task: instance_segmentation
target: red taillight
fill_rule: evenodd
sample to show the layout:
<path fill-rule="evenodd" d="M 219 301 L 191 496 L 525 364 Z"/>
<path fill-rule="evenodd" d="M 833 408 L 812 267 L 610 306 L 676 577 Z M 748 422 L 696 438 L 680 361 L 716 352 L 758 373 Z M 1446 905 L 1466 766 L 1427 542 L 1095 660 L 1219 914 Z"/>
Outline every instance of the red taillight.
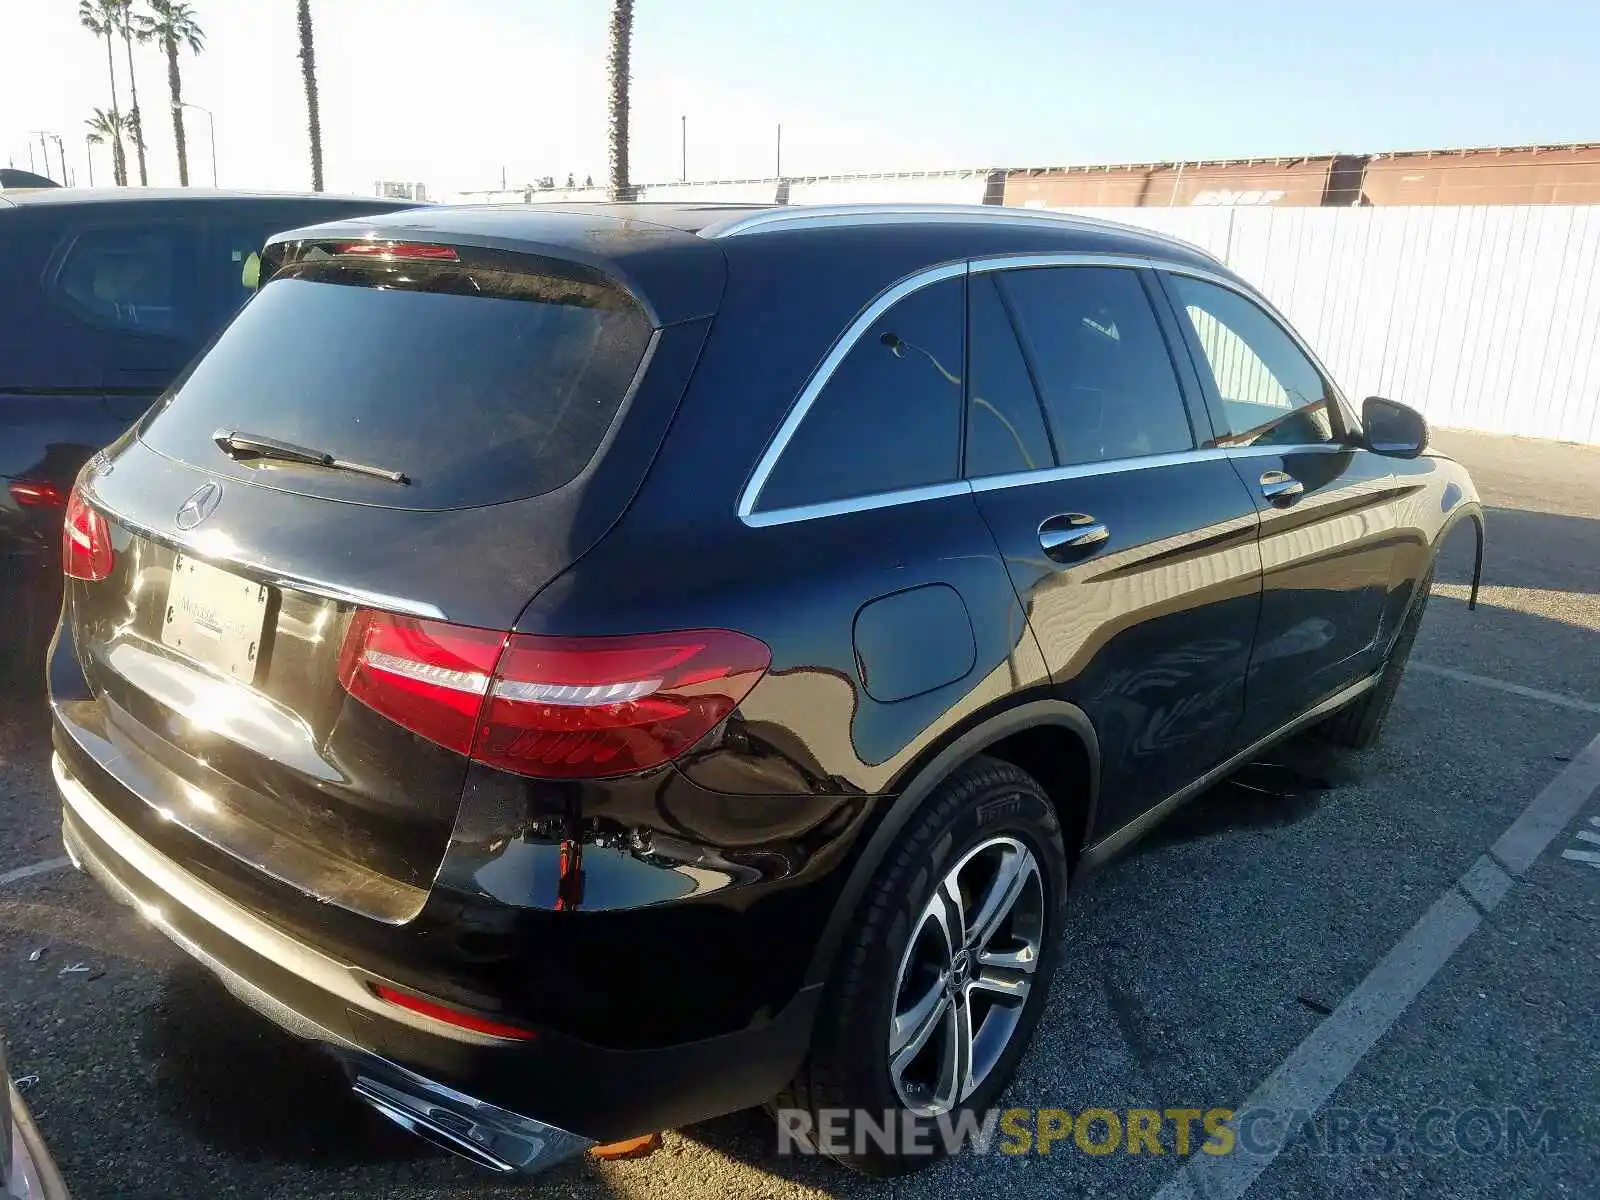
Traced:
<path fill-rule="evenodd" d="M 770 665 L 770 651 L 756 639 L 724 629 L 618 637 L 564 638 L 503 633 L 365 610 L 355 616 L 341 654 L 341 679 L 352 696 L 422 736 L 501 769 L 541 778 L 584 778 L 626 774 L 666 763 L 691 746 L 733 711 Z"/>
<path fill-rule="evenodd" d="M 355 614 L 341 651 L 340 680 L 353 697 L 405 727 L 462 754 L 468 754 L 491 674 L 508 635 L 503 633 L 362 609 Z"/>
<path fill-rule="evenodd" d="M 115 561 L 109 527 L 104 517 L 85 502 L 75 487 L 68 500 L 63 530 L 63 568 L 66 576 L 91 582 L 104 580 L 110 575 Z"/>
<path fill-rule="evenodd" d="M 358 241 L 336 246 L 337 255 L 415 260 L 446 261 L 460 261 L 457 251 L 449 246 L 430 244 L 383 241 Z"/>
<path fill-rule="evenodd" d="M 448 1007 L 433 1001 L 383 985 L 374 984 L 373 991 L 381 1000 L 457 1027 L 488 1035 L 509 1039 L 530 1040 L 538 1036 L 533 1031 L 487 1019 L 468 1012 Z"/>
<path fill-rule="evenodd" d="M 20 507 L 43 508 L 64 508 L 67 503 L 67 497 L 58 486 L 50 482 L 26 480 L 14 480 L 8 486 L 8 490 L 13 499 Z"/>

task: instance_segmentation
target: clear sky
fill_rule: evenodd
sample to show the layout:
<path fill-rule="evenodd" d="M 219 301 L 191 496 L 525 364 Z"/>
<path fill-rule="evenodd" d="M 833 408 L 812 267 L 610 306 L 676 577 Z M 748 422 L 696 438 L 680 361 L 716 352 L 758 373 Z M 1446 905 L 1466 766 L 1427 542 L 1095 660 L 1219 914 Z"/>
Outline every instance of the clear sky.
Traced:
<path fill-rule="evenodd" d="M 782 121 L 785 174 L 1256 156 L 1600 140 L 1600 5 L 1569 0 L 1345 0 L 1341 3 L 998 0 L 810 0 L 778 4 L 722 0 L 637 0 L 634 48 L 634 181 L 676 178 L 681 116 L 687 116 L 689 178 L 765 177 L 774 169 L 774 127 Z M 605 50 L 610 0 L 314 0 L 328 187 L 366 193 L 377 177 L 422 180 L 436 193 L 540 176 L 605 176 Z M 185 98 L 214 110 L 221 184 L 299 189 L 310 185 L 293 0 L 192 0 L 209 38 L 205 55 L 183 61 Z M 31 130 L 60 131 L 79 182 L 86 182 L 84 118 L 109 102 L 104 46 L 77 25 L 74 0 L 0 0 L 0 159 L 27 168 Z M 135 49 L 153 183 L 177 182 L 163 60 L 155 48 Z M 192 179 L 209 182 L 210 160 L 205 117 L 189 113 Z M 96 150 L 95 181 L 109 181 L 109 153 Z M 127 109 L 126 65 L 118 45 L 119 89 Z"/>

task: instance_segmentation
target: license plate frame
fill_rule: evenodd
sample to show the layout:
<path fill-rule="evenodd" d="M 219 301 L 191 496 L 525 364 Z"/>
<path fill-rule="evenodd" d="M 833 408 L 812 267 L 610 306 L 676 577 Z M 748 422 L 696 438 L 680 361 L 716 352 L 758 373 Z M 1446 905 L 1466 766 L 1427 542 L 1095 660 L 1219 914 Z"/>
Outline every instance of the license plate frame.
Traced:
<path fill-rule="evenodd" d="M 219 673 L 247 684 L 253 683 L 262 654 L 270 592 L 267 587 L 211 565 L 189 555 L 179 554 L 174 560 L 161 633 L 162 644 Z"/>

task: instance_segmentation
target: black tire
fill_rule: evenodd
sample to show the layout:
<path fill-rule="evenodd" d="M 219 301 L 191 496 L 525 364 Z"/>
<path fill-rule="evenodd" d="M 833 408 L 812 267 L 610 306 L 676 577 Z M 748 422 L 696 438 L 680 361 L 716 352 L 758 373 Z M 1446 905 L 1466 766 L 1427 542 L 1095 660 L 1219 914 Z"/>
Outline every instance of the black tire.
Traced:
<path fill-rule="evenodd" d="M 1376 745 L 1400 684 L 1429 599 L 1434 572 L 1430 564 L 1406 613 L 1384 665 L 1378 683 L 1359 697 L 1334 713 L 1316 727 L 1317 735 L 1330 743 L 1353 749 L 1366 749 Z"/>
<path fill-rule="evenodd" d="M 857 918 L 841 946 L 818 1013 L 808 1054 L 792 1082 L 768 1108 L 803 1110 L 817 1123 L 825 1110 L 860 1112 L 877 1122 L 889 1111 L 901 1121 L 912 1117 L 891 1082 L 887 1039 L 897 997 L 900 967 L 917 920 L 945 875 L 975 849 L 1001 837 L 1015 839 L 1033 853 L 1042 887 L 1043 930 L 1031 985 L 1010 1038 L 991 1068 L 960 1108 L 979 1113 L 992 1106 L 1014 1073 L 1047 1000 L 1048 986 L 1057 962 L 1068 875 L 1060 822 L 1046 793 L 1031 776 L 1008 762 L 980 756 L 965 764 L 931 794 L 901 832 L 862 897 Z M 883 1149 L 867 1139 L 864 1153 L 856 1153 L 855 1120 L 849 1121 L 848 1153 L 834 1152 L 830 1156 L 863 1173 L 880 1176 L 904 1174 L 935 1162 L 945 1151 L 934 1118 L 911 1118 L 927 1123 L 936 1152 L 905 1155 Z"/>

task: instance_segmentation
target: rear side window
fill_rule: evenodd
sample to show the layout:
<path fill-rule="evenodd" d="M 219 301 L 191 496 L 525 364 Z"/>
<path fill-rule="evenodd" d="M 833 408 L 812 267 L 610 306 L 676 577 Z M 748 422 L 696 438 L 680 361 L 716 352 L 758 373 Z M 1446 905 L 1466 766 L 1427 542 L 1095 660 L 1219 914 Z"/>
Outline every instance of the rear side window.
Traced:
<path fill-rule="evenodd" d="M 52 290 L 57 302 L 64 302 L 81 320 L 103 327 L 181 338 L 202 332 L 202 298 L 195 293 L 194 266 L 199 227 L 148 224 L 136 227 L 89 229 L 74 238 L 53 273 Z"/>
<path fill-rule="evenodd" d="M 954 481 L 959 473 L 963 356 L 963 279 L 955 278 L 932 283 L 900 301 L 880 317 L 855 343 L 816 397 L 761 490 L 757 507 L 763 511 L 841 500 Z"/>
<path fill-rule="evenodd" d="M 1040 390 L 1061 465 L 1073 465 L 1193 449 L 1193 433 L 1167 346 L 1147 296 L 1135 272 L 1124 268 L 1060 267 L 1010 270 L 999 277 Z"/>
<path fill-rule="evenodd" d="M 566 484 L 588 464 L 615 418 L 651 340 L 650 322 L 628 296 L 602 281 L 549 274 L 450 265 L 353 263 L 324 258 L 295 264 L 266 284 L 192 370 L 143 433 L 153 448 L 215 470 L 220 459 L 211 437 L 221 428 L 263 435 L 406 474 L 412 485 L 384 493 L 381 501 L 405 507 L 463 508 L 541 494 Z M 349 475 L 279 468 L 273 485 L 310 494 L 369 496 L 370 488 Z"/>

